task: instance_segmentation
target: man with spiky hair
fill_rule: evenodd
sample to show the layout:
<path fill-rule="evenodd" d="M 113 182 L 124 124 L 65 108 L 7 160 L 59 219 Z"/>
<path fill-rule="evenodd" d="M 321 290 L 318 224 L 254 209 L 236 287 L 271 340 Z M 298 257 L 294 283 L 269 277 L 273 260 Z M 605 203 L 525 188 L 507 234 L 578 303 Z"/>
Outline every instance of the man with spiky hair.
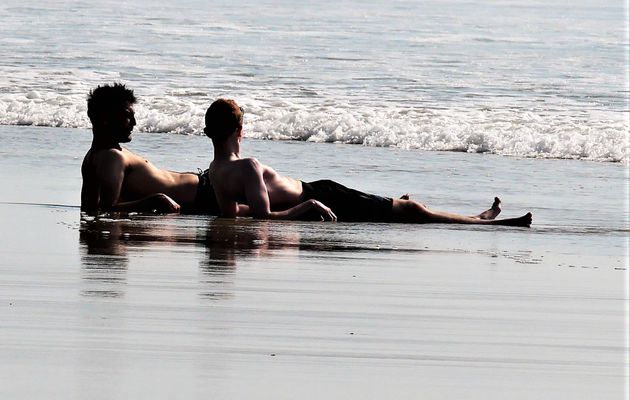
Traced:
<path fill-rule="evenodd" d="M 119 145 L 131 141 L 132 130 L 136 124 L 133 107 L 137 100 L 132 91 L 123 84 L 101 85 L 90 92 L 88 98 L 88 115 L 92 124 L 93 141 L 84 158 L 81 169 L 83 181 L 81 193 L 81 210 L 92 214 L 111 211 L 173 213 L 181 212 L 195 214 L 218 214 L 218 207 L 207 174 L 183 173 L 159 169 L 147 160 Z"/>

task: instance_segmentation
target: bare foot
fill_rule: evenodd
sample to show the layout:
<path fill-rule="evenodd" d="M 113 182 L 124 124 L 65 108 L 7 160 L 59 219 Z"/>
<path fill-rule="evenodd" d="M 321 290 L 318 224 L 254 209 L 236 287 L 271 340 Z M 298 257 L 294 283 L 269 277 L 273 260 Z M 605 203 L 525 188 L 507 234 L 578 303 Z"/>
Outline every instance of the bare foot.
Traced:
<path fill-rule="evenodd" d="M 474 217 L 475 218 L 486 220 L 492 220 L 494 219 L 500 214 L 501 210 L 500 206 L 501 200 L 497 197 L 495 197 L 492 205 L 491 208 Z"/>
<path fill-rule="evenodd" d="M 402 200 L 409 200 L 410 198 L 410 197 L 409 193 L 407 193 L 403 195 L 399 198 Z"/>
<path fill-rule="evenodd" d="M 532 220 L 532 215 L 529 211 L 528 213 L 520 217 L 516 218 L 505 219 L 497 220 L 493 221 L 493 224 L 500 225 L 513 226 L 530 227 Z"/>

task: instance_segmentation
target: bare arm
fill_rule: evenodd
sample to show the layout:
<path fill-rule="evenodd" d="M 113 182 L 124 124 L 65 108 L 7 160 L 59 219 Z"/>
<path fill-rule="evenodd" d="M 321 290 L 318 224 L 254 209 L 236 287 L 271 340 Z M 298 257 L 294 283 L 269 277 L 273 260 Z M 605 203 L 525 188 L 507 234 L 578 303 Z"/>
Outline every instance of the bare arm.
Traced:
<path fill-rule="evenodd" d="M 85 176 L 84 173 L 81 191 L 81 211 L 91 213 L 95 213 L 98 211 L 99 201 L 99 194 L 98 187 L 94 181 Z"/>
<path fill-rule="evenodd" d="M 229 198 L 217 185 L 214 186 L 215 194 L 220 211 L 221 217 L 230 218 L 234 218 L 238 215 L 239 207 L 237 203 Z"/>
<path fill-rule="evenodd" d="M 125 159 L 121 152 L 113 149 L 100 153 L 100 157 L 94 159 L 95 175 L 99 188 L 99 194 L 98 209 L 105 211 L 117 211 L 113 209 L 119 202 L 122 185 L 125 175 Z M 128 210 L 119 210 L 123 212 Z"/>
<path fill-rule="evenodd" d="M 250 210 L 248 205 L 242 204 L 237 204 L 237 209 L 236 216 L 241 217 L 248 217 L 251 215 Z"/>
<path fill-rule="evenodd" d="M 221 216 L 229 218 L 240 217 L 250 217 L 251 215 L 250 210 L 248 205 L 242 204 L 237 203 L 227 199 L 221 199 L 220 194 L 216 194 L 220 210 L 226 210 L 221 212 Z"/>
<path fill-rule="evenodd" d="M 252 217 L 260 219 L 297 219 L 310 211 L 315 210 L 326 220 L 336 220 L 336 217 L 330 209 L 321 203 L 315 200 L 308 200 L 286 210 L 280 211 L 271 211 L 269 196 L 263 177 L 263 168 L 257 160 L 254 159 L 242 160 L 247 163 L 244 167 L 243 176 L 243 182 L 245 195 L 249 208 L 249 212 Z"/>
<path fill-rule="evenodd" d="M 180 205 L 167 195 L 162 193 L 156 193 L 141 199 L 127 202 L 120 202 L 113 206 L 112 205 L 111 211 L 136 212 L 171 213 L 179 213 L 181 208 Z"/>
<path fill-rule="evenodd" d="M 123 156 L 119 151 L 111 150 L 101 159 L 95 164 L 95 173 L 91 180 L 84 175 L 81 198 L 82 198 L 82 211 L 90 212 L 105 211 L 123 211 L 154 212 L 165 213 L 180 212 L 180 205 L 168 196 L 162 193 L 156 193 L 141 199 L 125 202 L 120 202 L 120 195 L 125 175 L 125 161 Z"/>

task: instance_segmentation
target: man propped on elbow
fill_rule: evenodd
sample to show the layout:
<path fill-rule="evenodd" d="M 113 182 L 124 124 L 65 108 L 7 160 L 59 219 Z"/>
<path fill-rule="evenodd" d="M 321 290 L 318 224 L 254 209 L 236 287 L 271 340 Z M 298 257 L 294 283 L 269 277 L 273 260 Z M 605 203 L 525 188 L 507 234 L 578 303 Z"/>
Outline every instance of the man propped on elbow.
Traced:
<path fill-rule="evenodd" d="M 241 143 L 243 136 L 243 109 L 233 100 L 219 99 L 211 104 L 205 115 L 205 134 L 213 140 L 214 158 L 209 167 L 209 177 L 214 187 L 221 215 L 225 217 L 248 216 L 265 219 L 323 220 L 357 222 L 446 223 L 530 226 L 533 216 L 529 213 L 517 218 L 495 219 L 501 211 L 499 198 L 495 198 L 491 208 L 477 215 L 467 216 L 446 212 L 432 210 L 405 195 L 400 200 L 362 192 L 349 188 L 330 180 L 321 180 L 307 183 L 278 174 L 274 169 L 261 163 L 256 158 L 241 158 Z"/>

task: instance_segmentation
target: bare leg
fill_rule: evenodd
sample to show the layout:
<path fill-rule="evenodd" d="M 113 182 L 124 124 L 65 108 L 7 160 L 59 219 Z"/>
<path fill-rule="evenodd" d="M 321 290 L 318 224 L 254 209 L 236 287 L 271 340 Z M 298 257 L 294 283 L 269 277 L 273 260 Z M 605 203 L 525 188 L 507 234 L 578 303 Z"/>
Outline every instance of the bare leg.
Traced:
<path fill-rule="evenodd" d="M 500 205 L 501 201 L 498 197 L 495 197 L 492 205 L 491 208 L 483 212 L 476 216 L 473 217 L 476 218 L 482 219 L 486 220 L 492 220 L 494 219 L 498 216 L 501 211 Z"/>
<path fill-rule="evenodd" d="M 430 210 L 425 206 L 412 200 L 393 199 L 392 218 L 394 222 L 413 223 L 447 223 L 470 224 L 502 225 L 515 226 L 521 226 L 530 227 L 532 220 L 532 214 L 528 213 L 518 218 L 500 219 L 482 219 L 479 217 L 473 217 L 439 211 Z"/>
<path fill-rule="evenodd" d="M 477 215 L 472 217 L 475 218 L 489 220 L 495 219 L 501 212 L 500 204 L 501 202 L 499 198 L 495 197 L 491 208 Z M 402 195 L 399 199 L 404 200 L 410 200 L 410 195 L 407 193 Z"/>

